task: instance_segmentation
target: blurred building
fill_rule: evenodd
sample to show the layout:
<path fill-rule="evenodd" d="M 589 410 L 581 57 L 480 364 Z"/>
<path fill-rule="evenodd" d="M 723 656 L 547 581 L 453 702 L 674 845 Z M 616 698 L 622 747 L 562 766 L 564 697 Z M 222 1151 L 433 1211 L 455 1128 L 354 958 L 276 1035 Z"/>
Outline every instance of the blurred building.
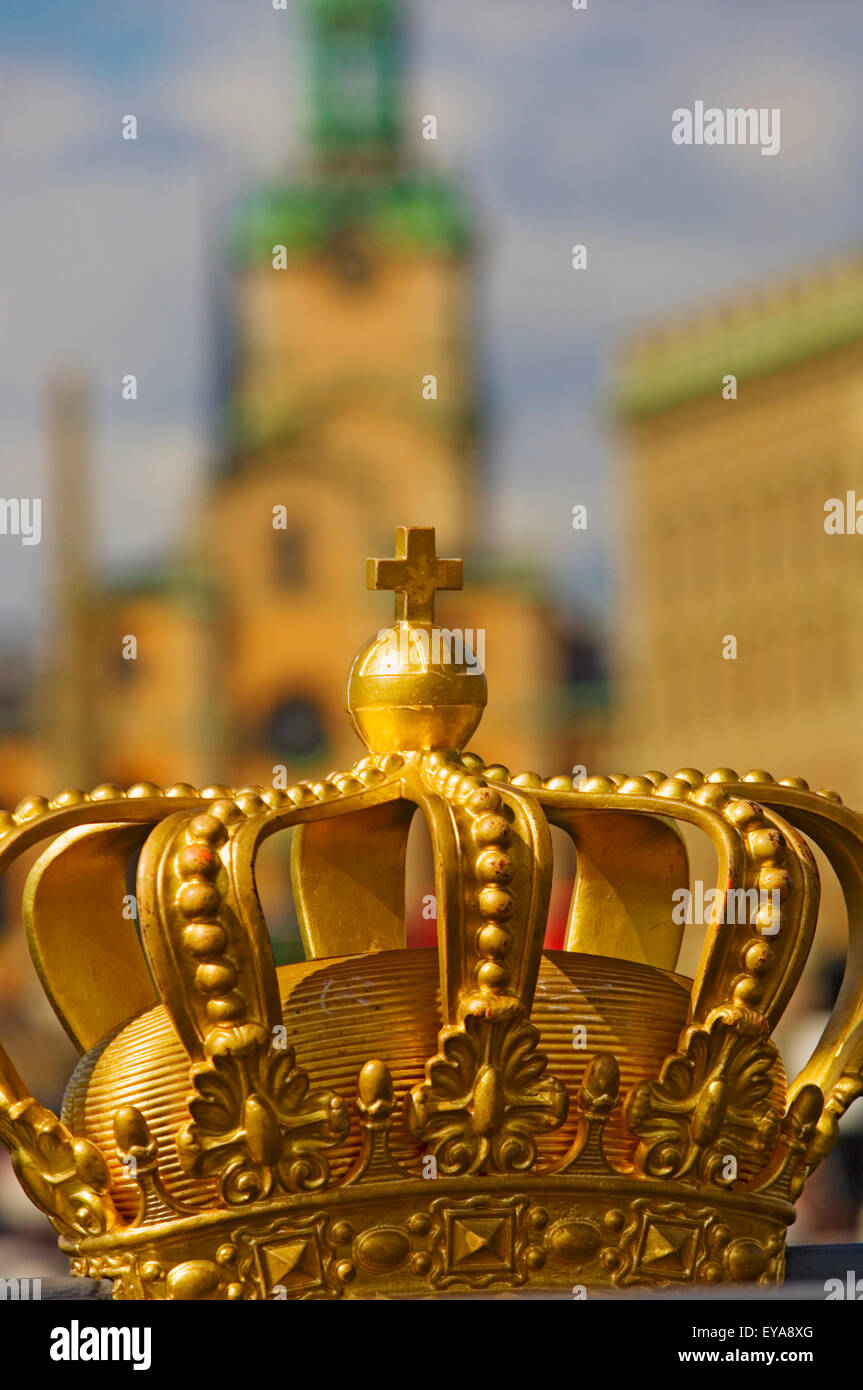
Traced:
<path fill-rule="evenodd" d="M 863 262 L 855 260 L 744 296 L 641 341 L 624 361 L 616 396 L 624 431 L 625 459 L 620 501 L 625 538 L 616 674 L 619 681 L 622 762 L 629 770 L 732 767 L 741 773 L 760 768 L 780 777 L 802 775 L 816 788 L 838 787 L 848 802 L 863 808 L 863 750 L 858 736 L 863 685 L 863 538 L 825 531 L 825 504 L 856 490 L 863 502 Z"/>
<path fill-rule="evenodd" d="M 0 804 L 10 808 L 28 794 L 109 784 L 279 785 L 349 767 L 364 752 L 343 711 L 347 674 L 357 648 L 393 618 L 393 596 L 365 590 L 365 557 L 391 555 L 396 525 L 435 525 L 439 554 L 465 558 L 465 592 L 438 595 L 438 621 L 446 627 L 481 633 L 490 698 L 476 746 L 489 760 L 546 773 L 599 763 L 606 686 L 599 642 L 580 616 L 556 611 L 540 556 L 530 573 L 500 561 L 485 519 L 485 470 L 473 295 L 477 246 L 472 207 L 459 186 L 435 172 L 433 122 L 409 113 L 405 65 L 406 19 L 401 0 L 307 0 L 305 164 L 245 197 L 236 210 L 214 278 L 230 276 L 233 309 L 220 337 L 231 347 L 212 464 L 203 493 L 187 520 L 181 549 L 147 572 L 105 579 L 94 558 L 90 470 L 95 420 L 85 380 L 67 374 L 50 385 L 47 401 L 51 502 L 45 513 L 64 520 L 47 541 L 53 564 L 49 646 L 43 666 L 0 687 Z M 279 949 L 299 950 L 287 889 L 287 842 L 281 837 L 260 863 L 261 885 Z M 27 951 L 15 932 L 0 949 L 9 993 L 19 989 Z M 4 886 L 13 921 L 26 865 L 14 868 Z"/>
<path fill-rule="evenodd" d="M 572 735 L 573 693 L 579 684 L 591 697 L 602 687 L 596 642 L 585 627 L 567 627 L 549 601 L 540 566 L 529 576 L 499 566 L 485 525 L 472 288 L 475 239 L 471 209 L 460 189 L 435 173 L 430 121 L 405 115 L 405 20 L 399 0 L 315 0 L 307 5 L 307 161 L 305 167 L 249 195 L 238 209 L 229 237 L 233 288 L 232 361 L 218 456 L 199 506 L 189 518 L 182 550 L 155 570 L 106 587 L 94 578 L 87 517 L 55 539 L 58 572 L 55 677 L 28 739 L 11 728 L 0 761 L 0 792 L 7 805 L 35 787 L 49 793 L 65 782 L 271 784 L 276 766 L 295 779 L 350 765 L 362 752 L 342 708 L 347 671 L 357 647 L 392 618 L 392 598 L 364 590 L 365 557 L 391 554 L 396 524 L 435 525 L 439 553 L 465 556 L 465 594 L 439 596 L 439 619 L 444 626 L 483 631 L 490 698 L 478 745 L 490 758 L 549 771 L 586 752 Z M 53 403 L 54 486 L 57 496 L 86 498 L 86 408 L 68 388 Z"/>
<path fill-rule="evenodd" d="M 803 776 L 813 788 L 837 787 L 850 805 L 863 810 L 863 753 L 858 735 L 863 691 L 863 532 L 856 534 L 856 497 L 863 497 L 863 263 L 857 259 L 746 295 L 641 340 L 623 361 L 616 394 L 625 452 L 619 503 L 624 540 L 615 668 L 620 762 L 634 774 L 655 767 L 671 775 L 677 768 L 765 770 L 776 777 Z M 822 873 L 822 912 L 812 956 L 775 1036 L 791 1076 L 795 1075 L 815 1045 L 836 994 L 823 984 L 847 949 L 846 916 L 834 876 L 816 851 Z M 797 1240 L 853 1238 L 860 1199 L 860 1107 L 856 1104 L 843 1120 L 839 1142 L 798 1207 Z M 689 836 L 693 876 L 713 880 L 713 854 Z M 679 969 L 694 972 L 703 932 L 695 927 L 685 940 Z M 852 533 L 834 534 L 824 528 L 834 512 L 849 513 Z"/>

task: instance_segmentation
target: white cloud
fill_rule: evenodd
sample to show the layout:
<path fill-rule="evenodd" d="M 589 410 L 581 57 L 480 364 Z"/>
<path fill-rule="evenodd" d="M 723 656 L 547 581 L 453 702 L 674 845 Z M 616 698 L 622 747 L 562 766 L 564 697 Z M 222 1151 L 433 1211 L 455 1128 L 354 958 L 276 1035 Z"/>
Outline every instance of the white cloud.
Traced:
<path fill-rule="evenodd" d="M 468 73 L 448 67 L 422 68 L 418 74 L 416 84 L 408 94 L 409 130 L 416 133 L 420 149 L 419 124 L 422 115 L 433 113 L 438 120 L 438 139 L 421 150 L 423 154 L 440 166 L 462 171 L 473 166 L 472 171 L 481 173 L 483 156 L 500 127 L 500 114 L 494 91 L 489 86 L 471 81 Z"/>
<path fill-rule="evenodd" d="M 722 100 L 725 106 L 742 105 L 780 109 L 781 151 L 772 159 L 782 177 L 794 180 L 793 189 L 799 194 L 803 181 L 810 189 L 836 180 L 837 167 L 853 167 L 860 149 L 859 84 L 854 73 L 831 57 L 778 53 L 757 63 L 750 60 L 735 72 L 730 98 Z M 761 157 L 755 162 L 733 161 L 749 184 L 765 173 L 758 166 L 772 161 Z M 725 163 L 730 163 L 736 152 L 728 146 L 721 151 Z M 839 187 L 835 191 L 840 196 L 847 193 L 856 197 L 856 190 Z"/>
<path fill-rule="evenodd" d="M 516 52 L 524 55 L 524 45 L 545 42 L 551 36 L 571 36 L 576 43 L 584 35 L 577 26 L 585 17 L 572 11 L 568 0 L 547 0 L 526 4 L 521 0 L 472 0 L 468 5 L 462 0 L 436 0 L 433 6 L 414 5 L 411 19 L 424 44 L 440 38 L 461 44 L 480 61 Z"/>
<path fill-rule="evenodd" d="M 78 153 L 103 131 L 106 114 L 104 97 L 97 84 L 83 76 L 58 66 L 23 65 L 7 59 L 0 66 L 0 167 L 11 172 L 20 171 L 38 177 L 43 165 L 59 156 L 70 157 Z"/>
<path fill-rule="evenodd" d="M 4 261 L 0 271 L 0 401 L 7 421 L 33 415 L 49 371 L 61 365 L 82 366 L 119 399 L 119 380 L 125 372 L 139 375 L 139 398 L 129 412 L 159 413 L 159 391 L 171 391 L 172 407 L 192 408 L 206 347 L 201 319 L 209 252 L 203 202 L 197 176 L 188 169 L 139 170 L 133 159 L 124 172 L 72 174 L 39 183 L 7 181 L 2 214 Z"/>
<path fill-rule="evenodd" d="M 142 97 L 156 105 L 160 117 L 182 133 L 204 141 L 211 154 L 230 161 L 247 176 L 263 170 L 275 171 L 294 159 L 299 151 L 298 127 L 302 114 L 301 71 L 298 57 L 278 27 L 272 35 L 258 28 L 244 33 L 239 43 L 236 38 L 219 51 L 197 53 L 191 63 L 186 57 L 155 75 Z"/>
<path fill-rule="evenodd" d="M 627 333 L 647 319 L 663 319 L 686 304 L 703 301 L 706 287 L 734 287 L 750 263 L 748 248 L 737 245 L 718 228 L 712 237 L 693 238 L 680 229 L 643 231 L 638 227 L 588 217 L 573 235 L 573 221 L 560 215 L 542 220 L 513 220 L 498 229 L 487 247 L 488 307 L 497 334 L 506 331 L 508 346 L 559 351 L 579 345 L 599 345 Z M 577 240 L 588 246 L 587 270 L 572 270 L 571 249 Z"/>

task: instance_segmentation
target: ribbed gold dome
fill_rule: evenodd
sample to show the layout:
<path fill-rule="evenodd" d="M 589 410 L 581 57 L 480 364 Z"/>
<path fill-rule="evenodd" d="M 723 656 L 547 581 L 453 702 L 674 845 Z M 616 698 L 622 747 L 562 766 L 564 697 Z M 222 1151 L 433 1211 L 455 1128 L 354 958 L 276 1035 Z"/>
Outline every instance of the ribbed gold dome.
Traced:
<path fill-rule="evenodd" d="M 426 1059 L 435 1049 L 439 1020 L 439 969 L 436 949 L 385 952 L 362 958 L 333 959 L 282 966 L 278 973 L 288 1045 L 295 1046 L 319 1084 L 352 1101 L 360 1070 L 370 1056 L 381 1056 L 390 1068 L 397 1103 L 422 1078 Z M 547 950 L 542 961 L 532 1015 L 553 1072 L 574 1093 L 590 1057 L 609 1050 L 619 1059 L 622 1091 L 655 1071 L 674 1048 L 687 1013 L 691 982 L 682 977 L 630 962 Z M 116 1153 L 112 1118 L 118 1106 L 132 1104 L 140 1109 L 159 1144 L 161 1173 L 169 1194 L 195 1207 L 214 1203 L 215 1183 L 185 1176 L 180 1166 L 173 1139 L 186 1114 L 186 1099 L 190 1090 L 189 1063 L 161 1004 L 131 1021 L 82 1059 L 68 1084 L 63 1113 L 65 1122 L 97 1144 L 109 1161 L 117 1207 L 130 1217 L 136 1206 L 137 1190 Z M 562 1128 L 537 1138 L 540 1160 L 544 1167 L 564 1156 L 574 1136 L 577 1120 L 574 1110 Z M 631 1161 L 636 1141 L 624 1132 L 619 1109 L 612 1117 L 605 1132 L 605 1151 L 615 1166 Z M 331 1163 L 334 1178 L 344 1175 L 360 1152 L 361 1134 L 356 1113 L 352 1111 L 350 1133 Z M 398 1124 L 391 1139 L 392 1154 L 409 1168 L 419 1170 L 421 1149 Z M 583 1024 L 589 1049 L 573 1047 L 574 1029 Z M 775 1088 L 784 1098 L 784 1076 L 776 1075 Z"/>

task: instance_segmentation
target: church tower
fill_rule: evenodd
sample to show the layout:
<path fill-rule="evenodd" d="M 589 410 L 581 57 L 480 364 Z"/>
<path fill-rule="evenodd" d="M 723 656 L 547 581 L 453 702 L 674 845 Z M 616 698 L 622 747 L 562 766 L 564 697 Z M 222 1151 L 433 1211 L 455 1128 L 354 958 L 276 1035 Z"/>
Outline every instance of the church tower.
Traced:
<path fill-rule="evenodd" d="M 435 525 L 442 554 L 466 551 L 474 490 L 474 402 L 470 351 L 469 216 L 459 192 L 434 173 L 427 155 L 432 122 L 406 114 L 403 104 L 404 18 L 399 0 L 311 0 L 306 6 L 308 48 L 307 161 L 298 175 L 253 192 L 239 210 L 232 236 L 235 288 L 234 365 L 228 412 L 228 451 L 210 506 L 209 543 L 224 580 L 226 673 L 230 682 L 232 762 L 253 781 L 271 782 L 273 764 L 283 763 L 295 775 L 312 766 L 350 761 L 360 749 L 345 738 L 343 713 L 334 700 L 347 664 L 368 631 L 369 605 L 355 580 L 376 544 L 386 547 L 398 523 Z"/>

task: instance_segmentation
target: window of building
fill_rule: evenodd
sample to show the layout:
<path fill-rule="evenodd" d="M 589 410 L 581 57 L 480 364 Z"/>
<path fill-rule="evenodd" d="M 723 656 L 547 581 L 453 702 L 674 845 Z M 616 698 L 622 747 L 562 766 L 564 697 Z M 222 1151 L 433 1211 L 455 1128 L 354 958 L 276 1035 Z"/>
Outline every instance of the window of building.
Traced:
<path fill-rule="evenodd" d="M 273 708 L 268 722 L 267 741 L 275 754 L 285 763 L 315 759 L 323 754 L 327 746 L 327 740 L 322 713 L 316 702 L 305 694 L 280 700 Z"/>
<path fill-rule="evenodd" d="M 290 589 L 303 588 L 309 580 L 308 532 L 302 525 L 289 523 L 285 529 L 274 529 L 275 569 L 276 582 L 281 588 Z"/>
<path fill-rule="evenodd" d="M 126 649 L 126 636 L 125 634 L 116 639 L 116 646 L 112 654 L 112 665 L 114 673 L 119 683 L 130 684 L 136 680 L 140 673 L 140 658 L 136 655 L 123 655 Z"/>

